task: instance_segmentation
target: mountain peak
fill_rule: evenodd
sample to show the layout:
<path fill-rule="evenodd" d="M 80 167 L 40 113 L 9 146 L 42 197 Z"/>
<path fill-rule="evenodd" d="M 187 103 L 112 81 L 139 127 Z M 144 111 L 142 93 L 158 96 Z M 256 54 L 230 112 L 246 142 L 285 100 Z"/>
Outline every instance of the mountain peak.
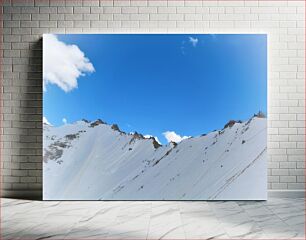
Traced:
<path fill-rule="evenodd" d="M 266 118 L 266 115 L 261 111 L 260 111 L 256 114 L 254 114 L 254 117 L 262 118 Z"/>
<path fill-rule="evenodd" d="M 107 124 L 100 119 L 97 119 L 97 120 L 91 123 L 90 126 L 90 127 L 94 127 L 102 124 Z"/>
<path fill-rule="evenodd" d="M 171 140 L 170 145 L 175 148 L 178 144 L 178 143 L 172 141 Z"/>
<path fill-rule="evenodd" d="M 223 128 L 224 129 L 229 127 L 230 128 L 237 123 L 242 123 L 242 121 L 241 120 L 235 121 L 237 120 L 231 120 L 225 124 Z"/>
<path fill-rule="evenodd" d="M 119 126 L 116 124 L 112 124 L 111 126 L 111 130 L 112 129 L 116 131 L 120 131 Z"/>
<path fill-rule="evenodd" d="M 141 134 L 135 131 L 133 135 L 134 140 L 135 139 L 140 139 L 138 140 L 142 139 L 145 139 L 145 137 Z"/>

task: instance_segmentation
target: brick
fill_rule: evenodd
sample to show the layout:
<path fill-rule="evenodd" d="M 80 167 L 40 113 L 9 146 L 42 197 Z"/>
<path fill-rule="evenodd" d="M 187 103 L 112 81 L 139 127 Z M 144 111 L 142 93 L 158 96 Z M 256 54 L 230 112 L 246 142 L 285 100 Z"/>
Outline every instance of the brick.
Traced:
<path fill-rule="evenodd" d="M 74 21 L 74 27 L 81 28 L 89 28 L 90 26 L 90 21 Z"/>
<path fill-rule="evenodd" d="M 67 1 L 63 0 L 50 0 L 50 6 L 65 6 L 65 2 Z"/>
<path fill-rule="evenodd" d="M 303 176 L 305 173 L 305 169 L 289 169 L 289 175 L 294 176 L 298 176 L 296 175 Z"/>
<path fill-rule="evenodd" d="M 194 20 L 197 21 L 201 21 L 202 19 L 202 14 L 185 14 L 185 19 L 186 21 L 190 21 Z"/>
<path fill-rule="evenodd" d="M 288 186 L 287 183 L 272 183 L 272 189 L 279 190 L 283 189 L 287 189 Z"/>
<path fill-rule="evenodd" d="M 122 7 L 121 9 L 121 13 L 126 14 L 131 14 L 138 13 L 138 8 L 136 7 Z"/>
<path fill-rule="evenodd" d="M 272 169 L 272 175 L 283 176 L 288 176 L 289 174 L 289 173 L 288 169 Z"/>
<path fill-rule="evenodd" d="M 194 21 L 178 21 L 176 22 L 172 22 L 174 23 L 174 27 L 175 27 L 175 23 L 176 23 L 177 27 L 180 28 L 194 28 Z"/>
<path fill-rule="evenodd" d="M 234 22 L 232 21 L 211 21 L 210 23 L 210 27 L 215 28 L 233 28 L 234 26 Z"/>
<path fill-rule="evenodd" d="M 202 1 L 200 0 L 185 0 L 185 5 L 186 7 L 191 6 L 201 7 L 202 5 Z"/>
<path fill-rule="evenodd" d="M 279 176 L 268 176 L 268 182 L 271 183 L 278 183 L 279 181 Z"/>
<path fill-rule="evenodd" d="M 74 7 L 78 6 L 82 6 L 82 0 L 68 0 L 70 1 L 66 1 L 66 6 L 70 6 Z"/>
<path fill-rule="evenodd" d="M 223 20 L 227 21 L 234 20 L 243 20 L 243 16 L 242 15 L 232 14 L 219 14 L 219 20 L 223 21 Z"/>
<path fill-rule="evenodd" d="M 11 172 L 11 176 L 19 177 L 23 176 L 27 176 L 28 175 L 28 171 L 26 170 L 14 170 L 14 168 Z"/>
<path fill-rule="evenodd" d="M 143 21 L 148 21 L 149 19 L 149 14 L 133 14 L 130 16 L 130 20 L 137 20 L 141 21 L 145 20 Z"/>
<path fill-rule="evenodd" d="M 225 13 L 225 8 L 223 7 L 210 7 L 209 9 L 209 13 L 214 13 L 212 14 L 217 13 Z"/>
<path fill-rule="evenodd" d="M 43 28 L 57 27 L 57 21 L 39 21 L 39 26 Z"/>
<path fill-rule="evenodd" d="M 107 20 L 113 20 L 113 14 L 99 14 L 99 19 L 100 21 Z"/>
<path fill-rule="evenodd" d="M 167 1 L 161 0 L 149 0 L 148 2 L 148 6 L 167 6 Z"/>
<path fill-rule="evenodd" d="M 166 14 L 150 14 L 150 20 L 156 21 L 157 20 L 163 21 L 168 20 L 168 15 Z"/>
<path fill-rule="evenodd" d="M 49 14 L 32 14 L 32 20 L 49 20 L 50 18 Z"/>
<path fill-rule="evenodd" d="M 304 191 L 305 187 L 305 183 L 288 183 L 288 189 L 295 189 L 295 190 L 299 189 L 303 189 Z"/>
<path fill-rule="evenodd" d="M 83 16 L 82 14 L 66 14 L 65 16 L 65 20 L 82 20 Z"/>
<path fill-rule="evenodd" d="M 184 14 L 169 14 L 168 17 L 170 21 L 180 21 L 184 20 Z"/>
<path fill-rule="evenodd" d="M 89 7 L 74 7 L 73 9 L 73 13 L 78 13 L 89 14 L 91 12 L 91 8 Z"/>
<path fill-rule="evenodd" d="M 103 13 L 108 13 L 112 14 L 117 13 L 121 13 L 121 8 L 119 7 L 104 7 L 104 9 Z"/>
<path fill-rule="evenodd" d="M 12 16 L 12 20 L 31 20 L 31 14 L 15 14 Z"/>
<path fill-rule="evenodd" d="M 139 7 L 138 9 L 139 13 L 157 13 L 157 7 Z"/>
<path fill-rule="evenodd" d="M 197 8 L 193 7 L 177 7 L 177 13 L 186 13 L 184 14 L 188 13 L 192 14 L 190 13 L 195 13 L 196 12 L 195 9 Z"/>
<path fill-rule="evenodd" d="M 143 6 L 147 6 L 148 4 L 146 0 L 131 0 L 130 2 L 130 6 L 137 6 L 138 7 Z"/>
<path fill-rule="evenodd" d="M 114 1 L 114 6 L 130 6 L 130 1 L 128 0 L 118 0 Z"/>
<path fill-rule="evenodd" d="M 106 28 L 107 26 L 107 21 L 91 21 L 91 27 L 96 28 L 96 27 L 99 28 Z"/>
<path fill-rule="evenodd" d="M 23 6 L 27 7 L 34 6 L 34 0 L 14 0 L 16 1 L 12 1 L 12 5 L 15 6 Z"/>
<path fill-rule="evenodd" d="M 37 7 L 22 7 L 21 9 L 21 13 L 39 13 L 39 8 Z"/>
<path fill-rule="evenodd" d="M 22 35 L 31 34 L 31 28 L 13 28 L 11 34 L 16 35 L 14 34 L 18 35 Z"/>
<path fill-rule="evenodd" d="M 284 169 L 293 168 L 293 169 L 296 168 L 296 163 L 294 162 L 280 162 L 280 168 L 286 168 Z M 289 171 L 290 173 L 290 170 Z"/>
<path fill-rule="evenodd" d="M 221 6 L 243 6 L 244 4 L 244 2 L 242 1 L 228 1 L 224 0 L 222 1 L 218 1 L 220 7 Z"/>
<path fill-rule="evenodd" d="M 99 4 L 99 0 L 91 0 L 89 1 L 83 1 L 83 6 L 99 6 L 100 2 Z"/>
<path fill-rule="evenodd" d="M 83 14 L 83 19 L 86 20 L 99 20 L 99 14 L 94 14 L 90 13 L 92 14 Z"/>
<path fill-rule="evenodd" d="M 65 14 L 54 14 L 50 15 L 50 18 L 48 18 L 52 21 L 56 20 L 57 21 L 61 20 L 65 20 Z"/>
<path fill-rule="evenodd" d="M 303 168 L 304 170 L 305 166 L 305 162 L 297 162 L 296 165 L 297 170 L 298 169 Z"/>
<path fill-rule="evenodd" d="M 121 24 L 122 27 L 125 28 L 138 28 L 139 26 L 139 22 L 137 21 L 122 21 Z"/>
<path fill-rule="evenodd" d="M 210 10 L 210 8 L 206 7 L 197 7 L 196 9 L 196 13 L 204 14 L 208 14 Z"/>
<path fill-rule="evenodd" d="M 21 21 L 21 27 L 24 28 L 35 28 L 39 27 L 39 21 Z"/>
<path fill-rule="evenodd" d="M 57 7 L 39 7 L 40 10 L 38 11 L 41 13 L 48 14 L 52 14 L 57 13 Z"/>
<path fill-rule="evenodd" d="M 297 176 L 297 183 L 305 183 L 305 176 Z"/>
<path fill-rule="evenodd" d="M 20 181 L 20 177 L 12 176 L 4 176 L 3 179 L 4 182 L 9 183 L 15 183 Z"/>
<path fill-rule="evenodd" d="M 143 28 L 158 28 L 158 21 L 140 21 L 140 27 Z"/>
<path fill-rule="evenodd" d="M 36 177 L 32 177 L 29 176 L 25 177 L 20 177 L 20 181 L 24 183 L 29 183 L 36 182 Z"/>
<path fill-rule="evenodd" d="M 104 11 L 103 7 L 90 7 L 90 12 L 92 13 L 96 13 L 100 14 L 101 12 L 101 15 Z"/>
<path fill-rule="evenodd" d="M 57 13 L 60 14 L 71 14 L 75 11 L 72 11 L 77 8 L 69 7 L 58 7 L 57 9 Z"/>
<path fill-rule="evenodd" d="M 159 21 L 158 23 L 158 27 L 163 28 L 175 28 L 176 26 L 176 21 Z"/>
<path fill-rule="evenodd" d="M 39 27 L 41 28 L 32 28 L 32 34 L 39 35 L 46 34 L 44 33 L 49 33 L 49 28 L 45 27 L 46 28 Z M 25 53 L 21 55 L 24 57 L 28 56 L 28 52 L 23 52 Z M 28 36 L 27 34 L 26 36 Z"/>
<path fill-rule="evenodd" d="M 158 7 L 158 13 L 164 14 L 166 13 L 170 14 L 172 13 L 176 13 L 176 8 L 174 7 Z"/>
<path fill-rule="evenodd" d="M 49 4 L 49 0 L 35 0 L 35 4 L 33 5 L 38 6 L 49 6 L 50 2 Z"/>
<path fill-rule="evenodd" d="M 114 14 L 113 17 L 115 21 L 117 21 L 130 20 L 130 15 L 126 14 Z"/>
<path fill-rule="evenodd" d="M 14 7 L 8 6 L 4 6 L 3 8 L 3 12 L 4 14 L 9 13 L 21 13 L 21 7 Z"/>
<path fill-rule="evenodd" d="M 280 182 L 283 183 L 283 182 L 286 183 L 295 183 L 296 181 L 296 176 L 280 176 Z"/>

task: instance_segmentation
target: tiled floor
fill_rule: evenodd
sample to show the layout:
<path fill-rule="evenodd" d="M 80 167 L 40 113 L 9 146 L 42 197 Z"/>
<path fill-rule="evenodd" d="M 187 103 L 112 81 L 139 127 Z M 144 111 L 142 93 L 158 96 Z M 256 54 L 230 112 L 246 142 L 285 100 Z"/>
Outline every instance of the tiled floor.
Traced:
<path fill-rule="evenodd" d="M 239 238 L 250 239 L 304 239 L 305 209 L 305 199 L 283 199 L 273 198 L 266 202 L 247 201 L 205 202 L 99 202 L 92 201 L 88 202 L 53 202 L 33 201 L 25 200 L 1 199 L 1 224 L 3 239 L 83 239 L 87 238 L 98 239 L 235 239 Z"/>

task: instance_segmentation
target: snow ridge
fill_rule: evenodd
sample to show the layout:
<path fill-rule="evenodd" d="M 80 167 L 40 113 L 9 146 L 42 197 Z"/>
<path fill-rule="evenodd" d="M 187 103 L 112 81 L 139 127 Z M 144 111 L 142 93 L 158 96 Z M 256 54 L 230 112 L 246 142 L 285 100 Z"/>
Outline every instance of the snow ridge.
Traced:
<path fill-rule="evenodd" d="M 72 124 L 68 124 L 58 127 L 44 124 L 43 149 L 44 154 L 43 171 L 43 196 L 45 200 L 251 200 L 262 200 L 266 199 L 267 178 L 266 174 L 267 142 L 267 122 L 265 117 L 256 115 L 247 121 L 231 121 L 221 130 L 199 136 L 186 139 L 178 143 L 170 143 L 166 145 L 159 144 L 154 137 L 145 137 L 139 133 L 128 134 L 120 130 L 116 124 L 109 125 L 99 119 L 93 122 L 82 120 Z"/>

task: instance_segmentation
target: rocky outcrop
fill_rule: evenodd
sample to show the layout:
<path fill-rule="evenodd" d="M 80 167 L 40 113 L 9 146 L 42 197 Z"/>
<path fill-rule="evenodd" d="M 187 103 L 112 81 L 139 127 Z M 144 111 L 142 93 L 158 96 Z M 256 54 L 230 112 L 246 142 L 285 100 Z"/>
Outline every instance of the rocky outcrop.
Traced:
<path fill-rule="evenodd" d="M 156 149 L 162 146 L 160 143 L 158 143 L 154 137 L 150 137 L 149 139 L 151 139 L 154 147 Z"/>
<path fill-rule="evenodd" d="M 229 122 L 225 124 L 222 130 L 223 130 L 229 127 L 230 128 L 236 124 L 237 123 L 242 123 L 242 121 L 241 120 L 235 121 L 237 120 L 230 120 Z"/>
<path fill-rule="evenodd" d="M 119 131 L 120 133 L 120 130 L 117 124 L 112 124 L 111 126 L 111 130 L 112 129 L 116 131 Z"/>
<path fill-rule="evenodd" d="M 260 111 L 256 114 L 254 114 L 254 117 L 262 118 L 266 118 L 266 115 L 261 111 Z"/>
<path fill-rule="evenodd" d="M 97 120 L 91 123 L 89 127 L 93 127 L 97 126 L 101 124 L 105 124 L 106 123 L 101 120 L 101 119 L 97 119 Z"/>

